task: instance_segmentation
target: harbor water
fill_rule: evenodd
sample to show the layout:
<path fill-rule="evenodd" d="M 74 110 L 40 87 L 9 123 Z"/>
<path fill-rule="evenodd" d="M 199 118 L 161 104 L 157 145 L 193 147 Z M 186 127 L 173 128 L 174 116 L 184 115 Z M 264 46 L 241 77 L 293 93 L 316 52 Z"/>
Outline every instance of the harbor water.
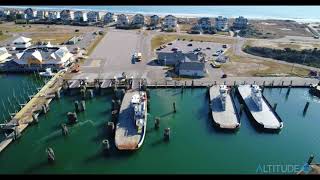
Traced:
<path fill-rule="evenodd" d="M 111 120 L 112 92 L 108 91 L 101 94 L 96 92 L 94 98 L 86 101 L 86 111 L 78 113 L 78 123 L 74 125 L 68 125 L 69 135 L 63 136 L 61 130 L 61 123 L 67 123 L 67 112 L 74 112 L 74 100 L 80 100 L 80 95 L 62 94 L 61 99 L 52 101 L 49 113 L 39 116 L 39 124 L 28 127 L 22 134 L 21 138 L 8 146 L 0 155 L 0 174 L 40 173 L 59 174 L 67 173 L 104 174 L 144 174 L 155 173 L 159 174 L 168 173 L 217 174 L 226 173 L 231 174 L 248 173 L 252 174 L 261 173 L 295 173 L 289 170 L 280 172 L 263 168 L 268 165 L 294 165 L 299 167 L 305 163 L 311 153 L 315 155 L 315 161 L 320 160 L 318 151 L 320 144 L 319 117 L 320 99 L 309 95 L 307 88 L 292 88 L 288 96 L 286 88 L 265 89 L 264 94 L 271 104 L 277 103 L 277 111 L 284 123 L 284 128 L 278 133 L 263 133 L 256 130 L 250 122 L 244 112 L 241 117 L 241 126 L 239 130 L 233 133 L 220 131 L 213 127 L 213 123 L 209 107 L 209 99 L 207 89 L 201 88 L 197 89 L 185 89 L 182 94 L 180 89 L 150 89 L 150 108 L 148 116 L 147 131 L 144 143 L 138 151 L 132 152 L 118 152 L 114 146 L 113 140 L 109 139 L 112 146 L 109 157 L 102 153 L 102 140 L 108 138 L 107 122 Z M 48 163 L 46 151 L 47 146 L 54 150 L 56 161 L 52 164 Z M 171 130 L 170 142 L 163 141 L 163 132 L 168 126 Z M 154 121 L 155 117 L 160 117 L 160 126 L 159 130 L 154 129 Z M 305 115 L 302 112 L 307 101 L 310 105 Z M 176 113 L 173 112 L 173 102 L 176 102 Z M 236 104 L 239 109 L 238 100 Z"/>

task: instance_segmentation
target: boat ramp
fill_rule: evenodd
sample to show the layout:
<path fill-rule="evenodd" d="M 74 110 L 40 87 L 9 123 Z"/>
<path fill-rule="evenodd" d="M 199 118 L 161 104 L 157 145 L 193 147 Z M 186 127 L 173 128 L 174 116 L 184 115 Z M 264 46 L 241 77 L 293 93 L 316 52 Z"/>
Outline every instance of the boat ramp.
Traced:
<path fill-rule="evenodd" d="M 252 86 L 255 86 L 253 85 L 240 85 L 238 88 L 238 93 L 240 96 L 240 100 L 245 106 L 245 108 L 249 117 L 250 118 L 254 121 L 257 126 L 260 127 L 265 130 L 269 130 L 273 131 L 275 130 L 277 131 L 283 128 L 283 123 L 281 119 L 273 109 L 264 97 L 261 92 L 260 107 L 260 109 L 253 99 L 252 92 Z"/>
<path fill-rule="evenodd" d="M 216 85 L 211 87 L 210 87 L 209 91 L 210 105 L 212 112 L 212 117 L 215 124 L 216 125 L 220 128 L 225 129 L 237 129 L 240 127 L 240 123 L 238 120 L 236 110 L 230 93 L 226 92 L 225 95 L 224 103 L 222 103 L 221 96 L 223 96 L 223 93 L 221 93 L 221 90 L 226 90 L 227 92 L 227 89 L 221 89 L 222 87 L 220 86 L 227 88 L 227 86 L 223 85 L 218 86 Z"/>

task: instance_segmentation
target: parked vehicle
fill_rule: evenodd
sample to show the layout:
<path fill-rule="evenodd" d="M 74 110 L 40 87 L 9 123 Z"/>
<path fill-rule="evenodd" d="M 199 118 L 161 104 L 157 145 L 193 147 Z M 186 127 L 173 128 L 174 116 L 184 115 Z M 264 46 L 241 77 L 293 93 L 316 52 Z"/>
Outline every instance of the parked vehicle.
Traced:
<path fill-rule="evenodd" d="M 227 78 L 227 74 L 223 74 L 221 78 Z"/>
<path fill-rule="evenodd" d="M 168 45 L 172 45 L 172 43 L 168 43 Z"/>
<path fill-rule="evenodd" d="M 224 48 L 227 48 L 227 45 L 225 44 L 221 46 Z"/>
<path fill-rule="evenodd" d="M 172 48 L 171 51 L 177 51 L 179 49 L 177 48 Z"/>
<path fill-rule="evenodd" d="M 192 43 L 190 43 L 186 46 L 192 46 Z"/>

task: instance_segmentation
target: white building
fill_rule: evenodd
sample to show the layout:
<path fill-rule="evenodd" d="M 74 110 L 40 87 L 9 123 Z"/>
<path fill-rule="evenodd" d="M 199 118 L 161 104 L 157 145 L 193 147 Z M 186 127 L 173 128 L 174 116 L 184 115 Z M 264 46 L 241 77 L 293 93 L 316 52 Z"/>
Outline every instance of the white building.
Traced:
<path fill-rule="evenodd" d="M 104 23 L 110 23 L 115 21 L 114 13 L 108 12 L 107 12 L 104 17 Z"/>
<path fill-rule="evenodd" d="M 215 26 L 218 31 L 227 31 L 228 27 L 228 19 L 226 17 L 218 16 L 219 17 L 215 18 Z"/>
<path fill-rule="evenodd" d="M 87 13 L 85 12 L 79 11 L 75 11 L 74 14 L 74 21 L 79 22 L 83 22 L 87 21 Z"/>
<path fill-rule="evenodd" d="M 30 38 L 25 37 L 21 36 L 20 37 L 14 40 L 13 43 L 13 44 L 16 48 L 17 49 L 25 49 L 32 45 L 31 42 L 32 39 Z"/>
<path fill-rule="evenodd" d="M 117 14 L 117 25 L 115 25 L 119 28 L 128 27 L 129 25 L 129 20 L 127 16 L 128 15 L 123 14 L 119 14 L 118 16 Z"/>
<path fill-rule="evenodd" d="M 7 49 L 5 47 L 1 47 L 0 50 L 0 63 L 4 62 L 5 61 L 10 57 L 12 56 L 12 55 L 8 53 Z"/>
<path fill-rule="evenodd" d="M 233 24 L 233 27 L 236 29 L 243 29 L 247 27 L 248 23 L 248 19 L 243 17 L 244 16 L 238 16 L 240 17 L 236 18 Z"/>
<path fill-rule="evenodd" d="M 59 69 L 63 68 L 69 64 L 72 60 L 73 56 L 68 50 L 65 46 L 61 47 L 52 47 L 52 45 L 44 45 L 36 47 L 26 49 L 26 50 L 21 53 L 16 54 L 16 57 L 12 60 L 20 66 L 25 67 L 33 67 L 48 68 Z"/>
<path fill-rule="evenodd" d="M 165 31 L 174 31 L 176 29 L 177 25 L 177 18 L 175 16 L 171 15 L 166 15 L 168 16 L 165 16 L 163 21 L 162 28 Z"/>

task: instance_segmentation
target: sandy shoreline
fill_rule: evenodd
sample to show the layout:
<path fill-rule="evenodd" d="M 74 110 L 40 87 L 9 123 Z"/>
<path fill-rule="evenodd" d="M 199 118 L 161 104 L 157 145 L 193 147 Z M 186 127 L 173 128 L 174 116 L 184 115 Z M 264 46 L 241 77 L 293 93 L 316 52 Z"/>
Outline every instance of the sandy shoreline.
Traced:
<path fill-rule="evenodd" d="M 93 11 L 97 11 L 103 14 L 103 13 L 112 12 L 116 15 L 121 14 L 125 14 L 131 16 L 137 14 L 142 14 L 148 16 L 155 15 L 155 14 L 161 17 L 163 17 L 169 14 L 171 14 L 179 18 L 194 18 L 205 17 L 214 18 L 218 16 L 219 16 L 219 14 L 215 15 L 211 14 L 191 14 L 171 13 L 165 13 L 151 12 L 153 13 L 147 12 L 139 12 L 119 11 L 109 11 L 105 10 L 85 9 L 78 8 L 76 9 L 70 9 L 73 11 L 82 11 L 86 12 Z M 274 17 L 260 16 L 246 16 L 244 17 L 250 20 L 290 20 L 295 21 L 301 23 L 318 23 L 320 22 L 320 18 L 318 19 L 313 19 L 293 18 Z M 57 8 L 43 7 L 45 8 L 37 7 L 32 7 L 33 9 L 38 10 L 44 10 L 48 11 L 49 10 L 60 11 L 63 9 L 69 9 L 67 8 Z M 7 9 L 17 9 L 21 10 L 22 9 L 26 9 L 25 5 L 21 7 L 13 6 L 12 7 L 6 6 L 0 6 L 0 8 Z M 233 19 L 237 17 L 239 16 L 230 16 L 226 18 L 230 18 Z"/>

